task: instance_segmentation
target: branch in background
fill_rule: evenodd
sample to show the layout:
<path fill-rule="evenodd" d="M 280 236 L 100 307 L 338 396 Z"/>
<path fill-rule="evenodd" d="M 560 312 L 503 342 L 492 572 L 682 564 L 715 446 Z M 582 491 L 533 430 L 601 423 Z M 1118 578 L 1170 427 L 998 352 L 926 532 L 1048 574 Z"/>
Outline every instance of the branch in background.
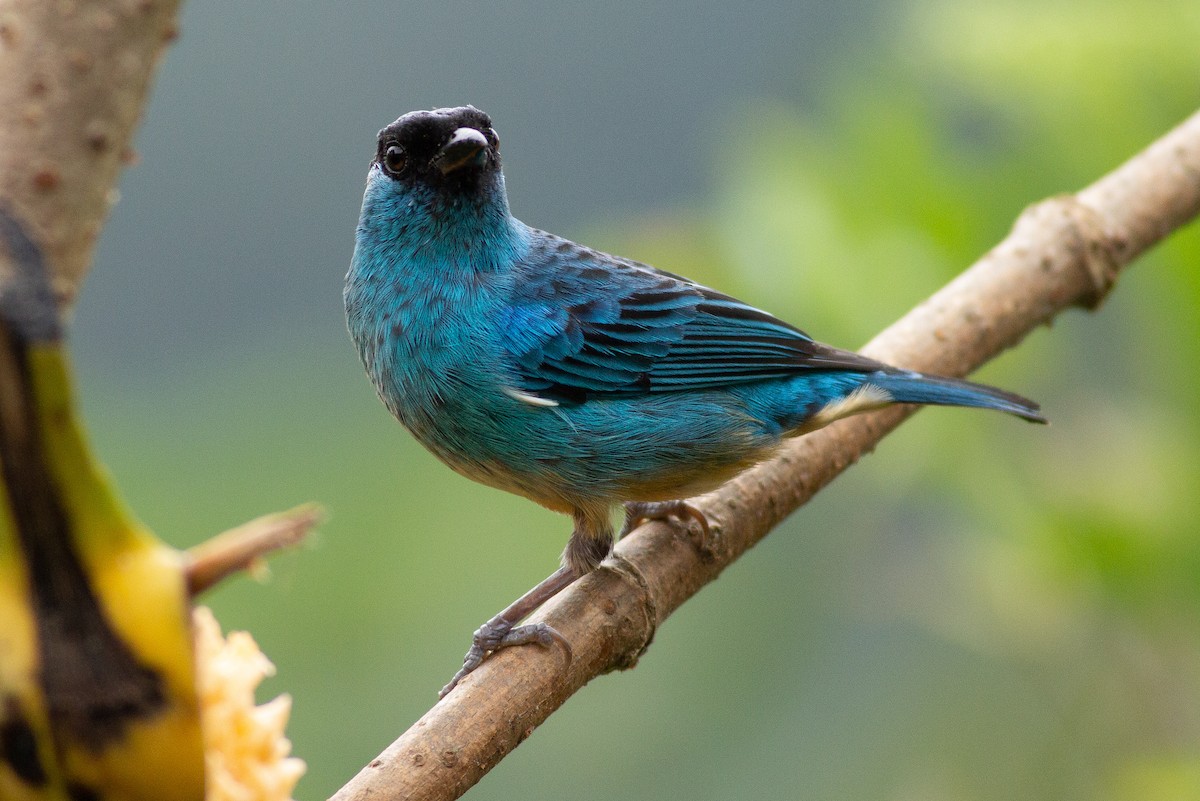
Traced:
<path fill-rule="evenodd" d="M 194 598 L 233 573 L 244 570 L 254 573 L 262 563 L 262 559 L 271 552 L 299 545 L 313 528 L 324 519 L 324 510 L 313 504 L 306 504 L 290 510 L 260 517 L 216 536 L 188 550 L 185 571 L 189 595 Z"/>
<path fill-rule="evenodd" d="M 468 677 L 335 795 L 333 801 L 446 800 L 460 797 L 576 691 L 598 674 L 633 666 L 661 623 L 677 608 L 909 416 L 913 408 L 894 408 L 853 418 L 788 443 L 777 458 L 747 472 L 693 503 L 712 523 L 709 537 L 658 522 L 645 525 L 619 543 L 612 558 L 559 596 L 534 617 L 550 623 L 570 642 L 575 656 L 568 665 L 561 649 L 524 647 L 502 650 Z M 1070 306 L 1096 308 L 1110 291 L 1122 267 L 1200 212 L 1200 116 L 1199 112 L 1123 166 L 1077 194 L 1051 198 L 1026 210 L 1005 240 L 964 273 L 870 342 L 862 351 L 871 357 L 912 369 L 964 376 Z"/>
<path fill-rule="evenodd" d="M 91 262 L 94 246 L 115 197 L 114 187 L 122 165 L 132 160 L 131 140 L 148 96 L 151 79 L 165 45 L 175 37 L 179 0 L 129 0 L 125 2 L 47 2 L 43 0 L 3 0 L 0 4 L 0 118 L 0 198 L 31 227 L 32 237 L 43 251 L 53 274 L 55 290 L 63 304 L 70 304 Z"/>

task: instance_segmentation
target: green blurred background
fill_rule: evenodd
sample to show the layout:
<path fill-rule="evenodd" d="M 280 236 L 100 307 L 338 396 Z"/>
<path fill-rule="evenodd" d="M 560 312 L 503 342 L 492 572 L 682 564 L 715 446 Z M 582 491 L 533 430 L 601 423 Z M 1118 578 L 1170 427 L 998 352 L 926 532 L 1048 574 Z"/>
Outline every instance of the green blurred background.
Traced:
<path fill-rule="evenodd" d="M 280 670 L 262 694 L 293 693 L 295 752 L 310 764 L 296 798 L 324 799 L 429 707 L 479 624 L 554 567 L 569 522 L 530 503 L 460 479 L 421 450 L 378 404 L 343 330 L 340 291 L 375 130 L 409 109 L 471 102 L 492 113 L 502 138 L 513 208 L 527 222 L 686 274 L 763 306 L 830 342 L 855 348 L 998 242 L 1024 205 L 1094 180 L 1191 112 L 1200 102 L 1200 5 L 1193 0 L 747 2 L 712 8 L 670 0 L 493 4 L 283 3 L 190 0 L 138 139 L 141 165 L 129 172 L 75 317 L 74 347 L 88 421 L 98 448 L 146 522 L 181 547 L 261 513 L 315 499 L 332 513 L 310 547 L 274 560 L 268 585 L 238 577 L 207 597 L 225 627 L 250 629 Z M 466 796 L 471 799 L 1167 799 L 1200 797 L 1200 454 L 1196 396 L 1200 383 L 1200 238 L 1193 226 L 1134 266 L 1099 315 L 1070 312 L 979 375 L 1040 400 L 1054 424 L 1045 430 L 993 415 L 941 409 L 922 413 L 671 618 L 635 671 L 596 679 Z"/>

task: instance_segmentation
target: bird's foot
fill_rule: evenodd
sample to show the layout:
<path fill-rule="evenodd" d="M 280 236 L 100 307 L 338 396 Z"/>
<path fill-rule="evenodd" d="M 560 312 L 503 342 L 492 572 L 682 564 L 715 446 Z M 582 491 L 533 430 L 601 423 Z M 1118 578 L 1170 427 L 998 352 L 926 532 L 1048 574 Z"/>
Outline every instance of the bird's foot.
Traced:
<path fill-rule="evenodd" d="M 566 650 L 569 660 L 572 653 L 571 645 L 552 627 L 545 623 L 536 623 L 518 626 L 498 615 L 486 623 L 474 632 L 471 646 L 464 658 L 463 666 L 439 692 L 439 698 L 444 698 L 458 683 L 465 676 L 476 669 L 489 657 L 500 649 L 533 643 L 548 647 L 557 642 Z"/>
<path fill-rule="evenodd" d="M 709 522 L 704 514 L 683 500 L 654 502 L 634 501 L 624 503 L 625 521 L 620 534 L 621 539 L 643 522 L 650 520 L 663 520 L 672 517 L 682 520 L 688 519 L 695 520 L 700 526 L 706 539 L 710 534 Z"/>
<path fill-rule="evenodd" d="M 473 671 L 498 650 L 512 646 L 533 643 L 549 646 L 557 642 L 564 648 L 569 663 L 572 657 L 572 650 L 569 643 L 557 630 L 545 623 L 536 623 L 519 626 L 514 625 L 524 618 L 571 583 L 575 576 L 569 568 L 562 567 L 474 632 L 472 645 L 464 658 L 462 667 L 439 693 L 439 698 L 444 698 L 465 676 Z"/>

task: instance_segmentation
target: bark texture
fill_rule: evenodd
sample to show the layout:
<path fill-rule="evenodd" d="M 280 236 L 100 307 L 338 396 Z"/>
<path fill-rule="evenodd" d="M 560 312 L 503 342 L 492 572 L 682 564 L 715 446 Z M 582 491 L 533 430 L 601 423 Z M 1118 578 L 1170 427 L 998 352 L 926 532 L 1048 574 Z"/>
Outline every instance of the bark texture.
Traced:
<path fill-rule="evenodd" d="M 116 194 L 114 188 L 122 165 L 133 160 L 131 141 L 145 103 L 155 68 L 166 44 L 175 37 L 178 0 L 117 0 L 113 2 L 90 2 L 86 0 L 0 0 L 0 159 L 0 202 L 29 229 L 49 264 L 60 301 L 70 305 L 91 262 L 95 244 Z"/>

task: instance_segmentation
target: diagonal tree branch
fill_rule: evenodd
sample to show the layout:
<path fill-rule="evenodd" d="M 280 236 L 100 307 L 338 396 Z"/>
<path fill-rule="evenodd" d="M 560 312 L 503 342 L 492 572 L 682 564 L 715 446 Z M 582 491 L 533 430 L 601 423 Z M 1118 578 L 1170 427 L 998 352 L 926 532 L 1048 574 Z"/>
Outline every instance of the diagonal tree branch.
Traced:
<path fill-rule="evenodd" d="M 562 650 L 526 647 L 503 650 L 467 678 L 337 793 L 332 801 L 446 800 L 460 797 L 586 682 L 601 673 L 633 666 L 661 623 L 684 602 L 902 422 L 914 411 L 898 407 L 850 419 L 789 443 L 776 459 L 752 469 L 694 503 L 712 521 L 710 537 L 662 523 L 646 524 L 618 544 L 614 557 L 554 600 L 537 617 L 550 623 L 570 641 L 575 656 L 569 663 Z M 901 366 L 964 376 L 1070 306 L 1098 307 L 1123 267 L 1200 212 L 1200 116 L 1199 112 L 1133 159 L 1077 194 L 1051 198 L 1029 208 L 1018 219 L 1010 235 L 972 267 L 870 342 L 863 353 Z"/>

